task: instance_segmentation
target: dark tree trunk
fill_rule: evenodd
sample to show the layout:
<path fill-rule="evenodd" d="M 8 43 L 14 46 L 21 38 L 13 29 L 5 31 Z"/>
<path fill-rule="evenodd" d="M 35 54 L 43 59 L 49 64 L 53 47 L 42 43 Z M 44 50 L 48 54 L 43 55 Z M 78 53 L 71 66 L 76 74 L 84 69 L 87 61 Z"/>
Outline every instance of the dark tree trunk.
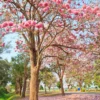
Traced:
<path fill-rule="evenodd" d="M 27 82 L 26 84 L 27 77 L 25 75 L 24 80 L 22 90 L 22 92 L 21 97 L 25 97 L 26 90 L 26 86 Z"/>
<path fill-rule="evenodd" d="M 16 79 L 15 86 L 15 93 L 18 94 L 19 93 L 18 88 L 18 81 Z"/>
<path fill-rule="evenodd" d="M 62 95 L 65 95 L 63 85 L 63 80 L 61 79 L 60 78 L 61 90 Z"/>
<path fill-rule="evenodd" d="M 49 89 L 50 92 L 51 87 L 48 87 Z"/>
<path fill-rule="evenodd" d="M 21 97 L 22 87 L 22 79 L 19 79 L 19 93 Z"/>
<path fill-rule="evenodd" d="M 82 91 L 82 84 L 83 83 L 79 82 L 80 91 Z"/>

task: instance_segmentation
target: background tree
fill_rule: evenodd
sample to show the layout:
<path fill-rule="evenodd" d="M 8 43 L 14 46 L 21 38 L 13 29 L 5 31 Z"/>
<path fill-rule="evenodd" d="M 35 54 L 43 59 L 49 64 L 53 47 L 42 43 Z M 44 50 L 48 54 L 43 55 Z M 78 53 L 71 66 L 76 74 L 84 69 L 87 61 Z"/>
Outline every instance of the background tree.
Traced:
<path fill-rule="evenodd" d="M 95 62 L 95 71 L 94 80 L 94 84 L 98 86 L 100 89 L 100 81 L 99 83 L 100 79 L 100 60 L 98 58 Z"/>
<path fill-rule="evenodd" d="M 60 81 L 58 83 L 57 81 L 57 86 L 60 90 L 61 89 L 61 85 Z"/>
<path fill-rule="evenodd" d="M 45 93 L 47 93 L 46 87 L 48 87 L 50 91 L 51 86 L 55 83 L 53 82 L 56 82 L 56 79 L 52 72 L 51 72 L 49 68 L 45 67 L 42 69 L 41 68 L 41 73 L 40 71 L 39 76 L 42 83 L 43 81 L 45 89 Z"/>
<path fill-rule="evenodd" d="M 51 71 L 57 74 L 58 75 L 61 87 L 61 92 L 63 96 L 64 94 L 64 89 L 63 84 L 63 80 L 65 69 L 65 65 L 61 64 L 60 63 L 58 59 L 57 58 L 57 62 L 52 64 L 50 67 Z"/>
<path fill-rule="evenodd" d="M 28 56 L 24 54 L 18 54 L 17 56 L 12 58 L 12 62 L 10 63 L 12 63 L 12 67 L 11 71 L 12 75 L 12 84 L 13 82 L 15 86 L 15 90 L 17 94 L 18 93 L 23 97 L 25 97 L 26 87 L 26 81 L 28 77 L 29 79 L 29 70 L 28 66 L 29 60 Z"/>
<path fill-rule="evenodd" d="M 1 86 L 5 87 L 10 80 L 11 77 L 9 72 L 10 72 L 11 65 L 10 64 L 7 60 L 0 60 L 0 88 Z"/>

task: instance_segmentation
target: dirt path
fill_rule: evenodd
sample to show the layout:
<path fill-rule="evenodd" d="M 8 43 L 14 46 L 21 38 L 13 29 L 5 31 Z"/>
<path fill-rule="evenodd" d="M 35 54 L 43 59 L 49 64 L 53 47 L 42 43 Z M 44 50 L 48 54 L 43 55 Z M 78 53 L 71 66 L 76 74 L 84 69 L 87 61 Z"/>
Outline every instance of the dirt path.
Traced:
<path fill-rule="evenodd" d="M 57 96 L 43 97 L 39 97 L 39 100 L 100 100 L 100 94 L 67 94 L 64 96 L 59 95 Z M 19 100 L 29 100 L 28 96 L 27 98 L 21 99 Z"/>

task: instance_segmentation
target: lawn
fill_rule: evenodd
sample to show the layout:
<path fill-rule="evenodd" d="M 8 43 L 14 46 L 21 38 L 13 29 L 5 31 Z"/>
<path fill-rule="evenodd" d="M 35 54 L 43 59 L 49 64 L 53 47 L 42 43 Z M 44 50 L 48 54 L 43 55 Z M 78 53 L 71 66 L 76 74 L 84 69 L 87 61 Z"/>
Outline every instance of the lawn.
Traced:
<path fill-rule="evenodd" d="M 0 100 L 15 100 L 19 98 L 20 96 L 13 93 L 7 93 L 9 94 L 4 94 L 0 95 Z"/>

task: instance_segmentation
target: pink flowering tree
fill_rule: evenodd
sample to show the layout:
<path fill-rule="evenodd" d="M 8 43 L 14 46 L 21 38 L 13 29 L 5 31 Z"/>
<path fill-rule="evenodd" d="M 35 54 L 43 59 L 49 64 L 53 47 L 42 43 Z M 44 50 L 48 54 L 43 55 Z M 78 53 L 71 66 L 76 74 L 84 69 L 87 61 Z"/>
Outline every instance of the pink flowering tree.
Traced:
<path fill-rule="evenodd" d="M 84 86 L 89 85 L 90 85 L 92 80 L 94 76 L 93 76 L 95 72 L 94 69 L 94 61 L 93 63 L 94 59 L 94 56 L 90 54 L 93 54 L 91 53 L 85 53 L 87 52 L 83 53 L 85 52 L 82 53 L 75 58 L 71 60 L 71 61 L 66 71 L 66 78 L 69 79 L 73 79 L 75 82 L 76 80 L 76 82 L 81 89 L 82 89 L 83 84 Z"/>
<path fill-rule="evenodd" d="M 38 78 L 39 72 L 43 58 L 44 58 L 45 50 L 50 47 L 54 47 L 59 48 L 63 51 L 64 51 L 69 48 L 73 49 L 77 48 L 79 49 L 83 49 L 85 45 L 84 46 L 82 45 L 76 44 L 78 45 L 72 45 L 72 41 L 76 39 L 76 36 L 73 34 L 78 34 L 81 30 L 84 34 L 85 29 L 88 37 L 88 33 L 95 31 L 96 30 L 91 30 L 89 29 L 93 27 L 93 24 L 91 24 L 95 22 L 95 19 L 98 20 L 100 16 L 100 8 L 87 5 L 81 6 L 81 3 L 76 4 L 78 3 L 71 1 L 73 0 L 23 0 L 0 0 L 0 16 L 3 16 L 4 19 L 2 21 L 0 25 L 0 27 L 1 35 L 4 36 L 7 34 L 12 34 L 15 32 L 23 36 L 24 39 L 26 43 L 23 45 L 21 50 L 24 50 L 24 48 L 27 53 L 28 51 L 30 56 L 31 70 L 30 89 L 30 100 L 38 100 Z M 23 44 L 22 41 L 17 41 L 17 44 Z M 56 39 L 58 39 L 58 42 L 55 42 Z M 21 47 L 21 45 L 17 47 L 17 48 Z M 84 3 L 83 1 L 82 4 Z"/>

